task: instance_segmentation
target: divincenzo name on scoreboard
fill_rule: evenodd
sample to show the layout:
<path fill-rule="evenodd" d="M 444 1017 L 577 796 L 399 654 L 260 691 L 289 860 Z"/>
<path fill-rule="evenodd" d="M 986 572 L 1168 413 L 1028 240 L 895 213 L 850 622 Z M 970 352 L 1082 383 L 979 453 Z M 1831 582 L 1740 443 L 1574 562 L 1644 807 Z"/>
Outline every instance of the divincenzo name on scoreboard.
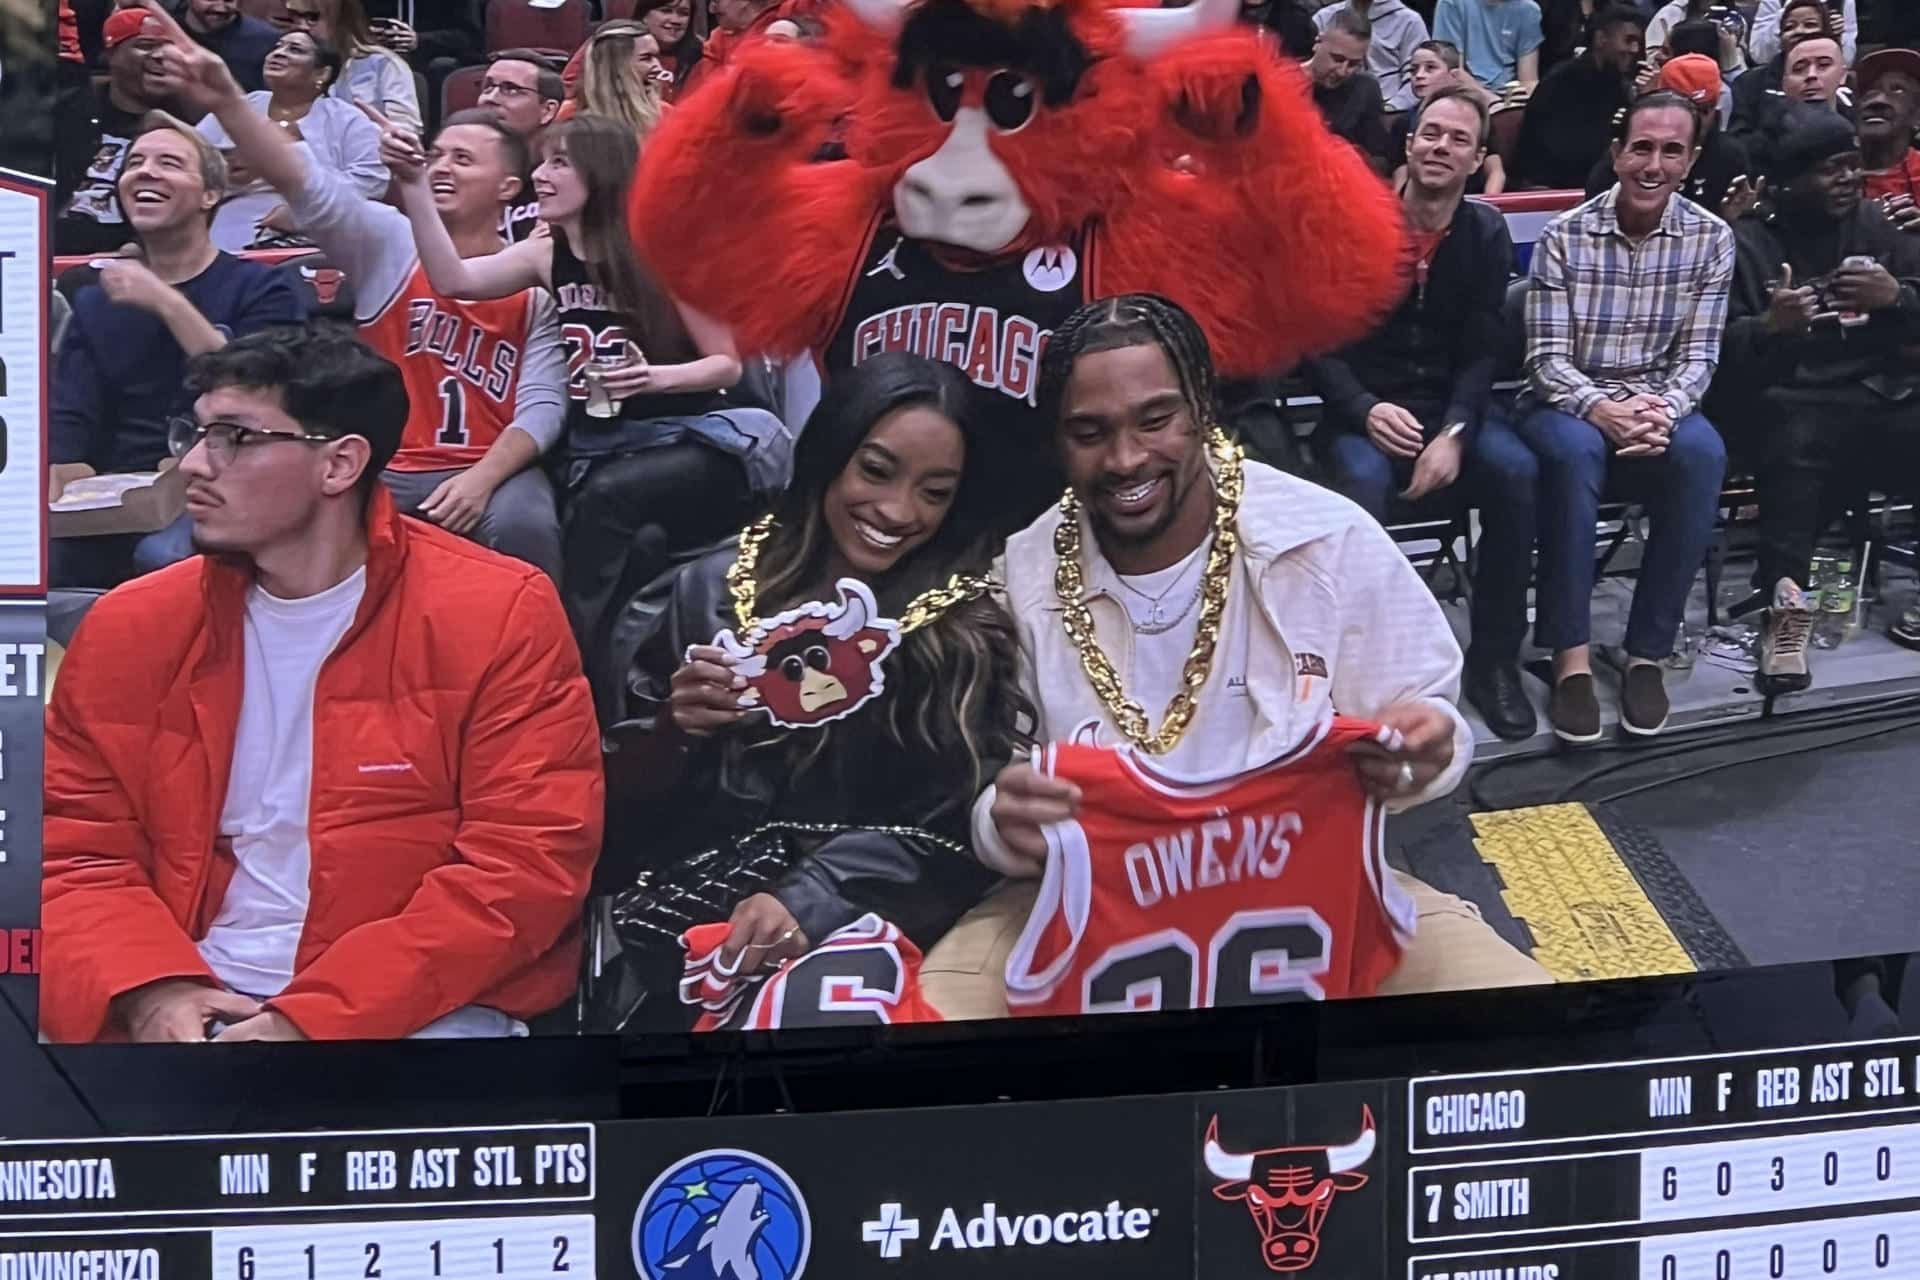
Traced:
<path fill-rule="evenodd" d="M 0 1220 L 217 1214 L 592 1201 L 595 1182 L 595 1131 L 591 1124 L 438 1129 L 280 1133 L 203 1137 L 101 1139 L 0 1143 Z"/>
<path fill-rule="evenodd" d="M 1906 1039 L 1417 1079 L 1409 1083 L 1409 1152 L 1424 1153 L 1697 1132 L 1721 1128 L 1920 1111 L 1920 1039 Z"/>

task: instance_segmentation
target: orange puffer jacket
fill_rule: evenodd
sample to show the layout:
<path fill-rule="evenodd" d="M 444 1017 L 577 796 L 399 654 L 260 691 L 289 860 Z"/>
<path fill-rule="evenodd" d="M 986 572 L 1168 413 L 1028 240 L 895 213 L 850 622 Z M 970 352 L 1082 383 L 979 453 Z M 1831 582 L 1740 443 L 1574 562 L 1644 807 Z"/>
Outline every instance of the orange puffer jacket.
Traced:
<path fill-rule="evenodd" d="M 477 1003 L 523 1018 L 555 1008 L 575 989 L 583 904 L 602 837 L 603 785 L 596 720 L 574 642 L 553 586 L 536 570 L 397 512 L 383 487 L 370 505 L 366 592 L 355 619 L 319 675 L 315 697 L 309 907 L 291 986 L 269 1003 L 312 1038 L 401 1038 L 453 1010 Z M 218 829 L 242 697 L 246 569 L 205 556 L 180 563 L 111 592 L 92 608 L 66 656 L 47 715 L 41 1032 L 56 1042 L 119 1038 L 108 1003 L 121 993 L 165 977 L 214 980 L 196 948 L 222 903 L 236 864 Z"/>

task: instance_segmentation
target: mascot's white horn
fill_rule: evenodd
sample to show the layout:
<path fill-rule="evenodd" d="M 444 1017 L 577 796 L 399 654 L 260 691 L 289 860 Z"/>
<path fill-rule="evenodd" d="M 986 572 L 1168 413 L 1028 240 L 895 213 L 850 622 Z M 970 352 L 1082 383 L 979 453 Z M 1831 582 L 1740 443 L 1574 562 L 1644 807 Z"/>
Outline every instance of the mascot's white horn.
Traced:
<path fill-rule="evenodd" d="M 865 25 L 883 34 L 891 35 L 899 30 L 905 21 L 907 5 L 902 0 L 842 0 L 846 7 Z"/>
<path fill-rule="evenodd" d="M 836 640 L 844 640 L 853 636 L 868 625 L 869 620 L 866 598 L 861 592 L 849 593 L 842 589 L 839 593 L 842 607 L 840 613 L 822 628 L 823 633 Z"/>
<path fill-rule="evenodd" d="M 1186 38 L 1231 26 L 1239 12 L 1240 0 L 1192 0 L 1187 5 L 1175 8 L 1121 8 L 1110 11 L 1125 26 L 1127 50 L 1134 56 L 1143 60 L 1150 60 L 1161 51 Z M 879 3 L 881 0 L 861 0 L 861 3 Z"/>

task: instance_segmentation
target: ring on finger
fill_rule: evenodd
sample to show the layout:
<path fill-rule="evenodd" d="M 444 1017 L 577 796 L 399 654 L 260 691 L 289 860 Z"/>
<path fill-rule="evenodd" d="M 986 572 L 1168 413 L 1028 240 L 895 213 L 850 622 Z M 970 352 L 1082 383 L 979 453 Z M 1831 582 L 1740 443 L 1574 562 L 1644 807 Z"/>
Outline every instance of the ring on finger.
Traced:
<path fill-rule="evenodd" d="M 1415 777 L 1412 765 L 1408 762 L 1403 761 L 1400 765 L 1395 778 L 1395 790 L 1399 792 L 1406 792 L 1413 788 Z"/>

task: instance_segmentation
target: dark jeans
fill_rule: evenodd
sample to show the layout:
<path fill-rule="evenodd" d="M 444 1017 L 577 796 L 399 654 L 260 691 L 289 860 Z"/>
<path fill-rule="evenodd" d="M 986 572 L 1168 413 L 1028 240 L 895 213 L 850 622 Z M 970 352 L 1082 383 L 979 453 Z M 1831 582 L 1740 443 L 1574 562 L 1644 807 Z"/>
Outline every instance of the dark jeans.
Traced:
<path fill-rule="evenodd" d="M 1531 581 L 1539 474 L 1535 456 L 1503 420 L 1489 417 L 1482 425 L 1456 483 L 1457 495 L 1446 492 L 1423 499 L 1419 509 L 1436 502 L 1470 502 L 1481 510 L 1482 531 L 1471 599 L 1471 637 L 1468 660 L 1475 665 L 1496 666 L 1516 664 L 1526 628 L 1527 591 Z M 1380 450 L 1363 432 L 1338 431 L 1326 448 L 1333 486 L 1384 523 L 1391 503 L 1412 477 L 1413 460 L 1393 457 Z"/>
<path fill-rule="evenodd" d="M 504 480 L 492 493 L 479 522 L 467 536 L 486 547 L 532 564 L 558 583 L 561 572 L 560 526 L 552 484 L 537 463 Z M 418 515 L 418 509 L 444 481 L 462 473 L 458 470 L 423 472 L 405 472 L 388 469 L 381 475 L 402 514 Z"/>
<path fill-rule="evenodd" d="M 1920 399 L 1897 403 L 1856 395 L 1815 401 L 1766 397 L 1757 469 L 1761 545 L 1759 570 L 1762 590 L 1769 592 L 1783 576 L 1806 587 L 1816 540 L 1830 517 L 1869 487 L 1898 489 L 1902 494 L 1920 496 Z"/>
<path fill-rule="evenodd" d="M 1540 471 L 1540 558 L 1535 641 L 1555 653 L 1591 642 L 1591 599 L 1597 570 L 1595 536 L 1603 490 L 1642 504 L 1652 525 L 1629 618 L 1624 646 L 1631 657 L 1658 661 L 1671 654 L 1694 576 L 1701 566 L 1712 537 L 1726 465 L 1726 450 L 1718 432 L 1701 414 L 1693 413 L 1676 424 L 1667 453 L 1653 458 L 1617 459 L 1599 427 L 1581 419 L 1547 408 L 1535 408 L 1518 423 L 1518 433 L 1538 459 Z"/>
<path fill-rule="evenodd" d="M 52 588 L 111 588 L 131 578 L 149 573 L 196 554 L 190 518 L 183 514 L 170 525 L 153 533 L 49 539 L 49 579 Z"/>
<path fill-rule="evenodd" d="M 738 530 L 751 508 L 753 498 L 740 460 L 696 440 L 685 441 L 572 464 L 586 473 L 569 484 L 564 540 L 565 574 L 562 595 L 580 645 L 596 658 L 602 649 L 605 629 L 619 606 L 676 552 L 714 541 Z"/>

